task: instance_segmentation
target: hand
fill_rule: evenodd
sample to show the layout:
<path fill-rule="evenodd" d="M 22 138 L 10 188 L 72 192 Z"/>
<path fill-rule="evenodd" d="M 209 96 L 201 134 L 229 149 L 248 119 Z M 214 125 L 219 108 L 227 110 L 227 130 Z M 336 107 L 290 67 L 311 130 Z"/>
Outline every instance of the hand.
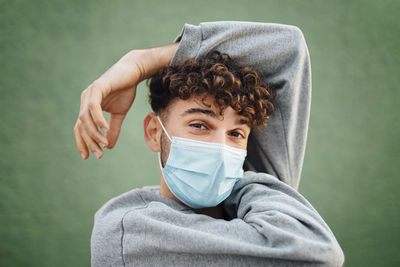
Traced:
<path fill-rule="evenodd" d="M 123 121 L 135 98 L 137 85 L 142 81 L 150 77 L 163 67 L 170 63 L 178 45 L 178 43 L 155 48 L 139 50 L 134 50 L 128 53 L 83 91 L 81 95 L 81 103 L 80 110 L 77 121 L 74 128 L 74 132 L 77 148 L 83 159 L 87 159 L 89 155 L 89 149 L 99 160 L 103 155 L 103 147 L 112 148 L 116 144 Z M 108 123 L 103 115 L 103 111 L 110 112 L 110 119 Z"/>
<path fill-rule="evenodd" d="M 77 148 L 81 154 L 82 158 L 85 159 L 89 157 L 88 148 L 98 159 L 103 156 L 103 147 L 112 148 L 115 144 L 118 138 L 122 123 L 135 98 L 137 85 L 140 81 L 141 73 L 141 69 L 138 65 L 127 62 L 129 57 L 125 56 L 98 79 L 82 92 L 81 97 L 81 104 L 78 118 L 74 128 L 74 132 Z M 103 110 L 110 113 L 110 120 L 108 124 L 103 115 Z M 105 136 L 99 131 L 99 127 L 102 129 Z"/>

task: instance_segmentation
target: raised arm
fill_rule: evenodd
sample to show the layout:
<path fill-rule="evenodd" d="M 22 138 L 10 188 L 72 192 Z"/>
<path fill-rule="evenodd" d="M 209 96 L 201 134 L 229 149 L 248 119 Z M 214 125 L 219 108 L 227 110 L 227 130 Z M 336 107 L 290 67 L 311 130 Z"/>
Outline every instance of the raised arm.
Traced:
<path fill-rule="evenodd" d="M 263 75 L 264 81 L 276 88 L 276 96 L 274 102 L 275 110 L 269 121 L 268 127 L 253 131 L 249 139 L 248 148 L 248 155 L 245 164 L 245 169 L 260 172 L 264 172 L 274 175 L 297 190 L 303 162 L 308 127 L 311 92 L 311 74 L 308 50 L 302 33 L 297 27 L 278 24 L 243 22 L 212 22 L 210 23 L 202 23 L 197 26 L 186 24 L 181 34 L 176 40 L 181 42 L 174 56 L 173 62 L 188 58 L 196 58 L 204 56 L 210 51 L 215 49 L 229 54 L 242 65 L 250 65 Z"/>
<path fill-rule="evenodd" d="M 181 34 L 175 42 L 180 42 L 177 50 L 177 43 L 160 48 L 131 51 L 94 82 L 82 93 L 80 113 L 74 129 L 77 147 L 84 159 L 88 157 L 88 148 L 99 158 L 103 155 L 102 146 L 113 148 L 118 137 L 122 122 L 133 101 L 136 91 L 136 85 L 141 81 L 151 76 L 155 71 L 169 63 L 181 60 L 185 58 L 199 58 L 214 49 L 231 54 L 240 64 L 253 66 L 257 71 L 263 75 L 265 81 L 276 88 L 275 110 L 269 121 L 268 127 L 253 131 L 249 139 L 248 148 L 248 155 L 245 165 L 245 169 L 272 174 L 297 190 L 303 162 L 308 126 L 311 91 L 311 79 L 309 55 L 302 33 L 297 27 L 277 24 L 242 22 L 213 22 L 211 23 L 202 23 L 198 26 L 186 24 Z M 101 112 L 103 110 L 111 113 L 109 125 L 105 120 Z M 105 139 L 97 127 L 107 130 Z"/>

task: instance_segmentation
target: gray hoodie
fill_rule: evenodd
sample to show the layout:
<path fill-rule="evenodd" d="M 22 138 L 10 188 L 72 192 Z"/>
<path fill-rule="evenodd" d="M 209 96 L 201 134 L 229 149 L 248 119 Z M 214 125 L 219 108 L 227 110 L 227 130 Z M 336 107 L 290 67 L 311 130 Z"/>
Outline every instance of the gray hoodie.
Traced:
<path fill-rule="evenodd" d="M 91 242 L 91 258 L 93 266 L 301 266 L 342 266 L 344 255 L 331 230 L 307 200 L 296 191 L 299 183 L 307 136 L 311 91 L 311 75 L 309 55 L 303 35 L 297 27 L 287 25 L 245 22 L 212 22 L 197 26 L 186 24 L 177 39 L 180 43 L 172 62 L 178 62 L 186 58 L 200 58 L 213 49 L 228 53 L 240 64 L 252 66 L 264 77 L 264 81 L 273 86 L 277 92 L 274 102 L 275 110 L 269 121 L 268 127 L 252 131 L 248 144 L 248 155 L 245 162 L 245 175 L 235 186 L 232 193 L 222 204 L 227 219 L 217 219 L 201 214 L 197 214 L 186 206 L 160 195 L 158 186 L 135 189 L 110 200 L 96 213 Z"/>

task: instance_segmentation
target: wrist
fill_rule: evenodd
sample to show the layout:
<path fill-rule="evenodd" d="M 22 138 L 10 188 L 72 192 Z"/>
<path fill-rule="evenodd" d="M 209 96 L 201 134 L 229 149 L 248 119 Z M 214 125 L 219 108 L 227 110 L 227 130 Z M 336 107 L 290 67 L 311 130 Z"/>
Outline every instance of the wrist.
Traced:
<path fill-rule="evenodd" d="M 179 43 L 174 43 L 167 45 L 153 48 L 134 50 L 130 51 L 126 56 L 126 60 L 135 66 L 138 72 L 139 76 L 139 82 L 149 78 L 163 68 L 169 65 L 175 53 Z"/>

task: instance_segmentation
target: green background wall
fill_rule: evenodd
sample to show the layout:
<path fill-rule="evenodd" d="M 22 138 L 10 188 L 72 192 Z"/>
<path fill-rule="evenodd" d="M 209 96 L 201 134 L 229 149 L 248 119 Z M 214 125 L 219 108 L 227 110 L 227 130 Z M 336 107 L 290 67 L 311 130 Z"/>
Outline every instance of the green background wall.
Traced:
<path fill-rule="evenodd" d="M 161 45 L 171 42 L 180 31 L 184 23 L 197 24 L 202 21 L 237 20 L 272 22 L 298 25 L 303 31 L 311 53 L 313 76 L 313 98 L 309 137 L 300 190 L 313 204 L 330 225 L 345 253 L 347 266 L 400 266 L 399 193 L 399 120 L 400 22 L 396 17 L 400 12 L 400 1 L 290 1 L 286 0 L 252 1 L 161 1 L 27 1 L 0 1 L 0 89 L 0 199 L 0 266 L 88 266 L 90 262 L 90 239 L 94 212 L 110 198 L 133 188 L 158 182 L 156 155 L 152 154 L 142 140 L 142 119 L 148 111 L 146 86 L 140 85 L 134 106 L 127 117 L 117 147 L 105 153 L 104 159 L 83 161 L 76 149 L 72 131 L 78 114 L 80 92 L 130 49 Z"/>

